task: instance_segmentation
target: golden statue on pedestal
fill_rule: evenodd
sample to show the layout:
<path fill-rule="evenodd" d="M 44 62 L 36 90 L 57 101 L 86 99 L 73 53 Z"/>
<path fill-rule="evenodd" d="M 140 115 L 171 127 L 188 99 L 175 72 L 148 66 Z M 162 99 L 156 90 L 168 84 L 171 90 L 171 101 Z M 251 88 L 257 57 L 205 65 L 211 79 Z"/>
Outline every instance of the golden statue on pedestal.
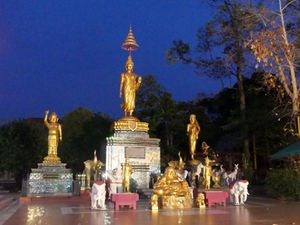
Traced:
<path fill-rule="evenodd" d="M 153 195 L 151 199 L 152 208 L 155 209 L 157 208 L 157 204 L 160 202 L 162 208 L 190 208 L 192 205 L 192 199 L 188 184 L 187 182 L 178 176 L 174 167 L 170 166 L 166 168 L 164 175 L 154 184 Z"/>
<path fill-rule="evenodd" d="M 187 126 L 187 134 L 189 138 L 189 145 L 191 157 L 192 160 L 194 160 L 194 156 L 196 151 L 196 147 L 199 131 L 200 133 L 200 127 L 197 120 L 195 115 L 193 114 L 191 114 L 190 117 L 190 122 Z"/>
<path fill-rule="evenodd" d="M 198 166 L 200 163 L 200 161 L 194 158 L 196 152 L 196 148 L 198 137 L 200 131 L 200 127 L 196 118 L 196 115 L 192 114 L 191 114 L 189 119 L 190 121 L 190 122 L 187 126 L 187 133 L 189 140 L 189 149 L 191 157 L 191 159 L 189 162 L 190 165 L 194 167 Z"/>
<path fill-rule="evenodd" d="M 207 155 L 207 157 L 205 157 L 204 164 L 204 170 L 203 175 L 204 181 L 203 179 L 204 185 L 206 190 L 209 190 L 211 185 L 211 178 L 213 175 L 211 163 L 216 161 L 212 160 L 210 160 Z"/>
<path fill-rule="evenodd" d="M 138 45 L 132 32 L 131 25 L 129 31 L 129 32 L 121 48 L 129 52 L 129 56 L 125 65 L 126 71 L 121 74 L 119 94 L 121 98 L 123 95 L 123 102 L 120 107 L 124 110 L 124 117 L 115 122 L 114 123 L 114 131 L 129 131 L 148 132 L 149 128 L 148 127 L 148 123 L 140 122 L 137 118 L 132 115 L 135 109 L 135 101 L 136 93 L 140 86 L 142 81 L 141 77 L 136 75 L 133 71 L 134 65 L 131 55 L 131 52 L 138 49 L 139 45 Z"/>
<path fill-rule="evenodd" d="M 128 160 L 126 157 L 125 161 L 125 165 L 124 163 L 122 173 L 123 179 L 123 183 L 122 181 L 123 188 L 123 192 L 130 192 L 130 179 L 132 172 L 132 167 L 129 165 Z"/>
<path fill-rule="evenodd" d="M 49 131 L 48 136 L 48 156 L 44 158 L 44 159 L 43 163 L 54 164 L 61 163 L 60 159 L 57 155 L 58 144 L 62 139 L 62 131 L 61 126 L 58 122 L 58 117 L 56 113 L 54 112 L 51 113 L 49 120 L 49 123 L 48 121 L 48 117 L 49 111 L 48 109 L 45 113 L 44 122 L 47 127 Z"/>
<path fill-rule="evenodd" d="M 122 105 L 121 106 L 124 111 L 124 112 L 125 118 L 129 112 L 130 117 L 131 116 L 135 108 L 135 100 L 136 92 L 139 88 L 142 81 L 141 77 L 136 75 L 133 71 L 134 64 L 132 60 L 131 55 L 129 55 L 126 64 L 126 72 L 121 74 L 120 87 L 120 97 L 122 97 L 122 90 L 124 93 L 124 101 Z"/>

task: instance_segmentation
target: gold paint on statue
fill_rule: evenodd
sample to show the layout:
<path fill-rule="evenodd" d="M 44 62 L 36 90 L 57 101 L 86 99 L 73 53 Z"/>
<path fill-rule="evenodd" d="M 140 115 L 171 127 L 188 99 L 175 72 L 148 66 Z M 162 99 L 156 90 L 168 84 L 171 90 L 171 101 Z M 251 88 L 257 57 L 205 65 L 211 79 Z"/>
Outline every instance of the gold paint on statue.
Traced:
<path fill-rule="evenodd" d="M 125 164 L 123 166 L 122 174 L 123 178 L 123 182 L 122 183 L 123 187 L 123 191 L 126 192 L 130 192 L 130 179 L 132 172 L 132 167 L 129 165 L 127 157 L 125 160 Z"/>
<path fill-rule="evenodd" d="M 149 129 L 148 124 L 149 123 L 141 122 L 136 118 L 132 116 L 135 109 L 135 103 L 136 93 L 140 86 L 142 81 L 142 77 L 138 76 L 133 72 L 134 64 L 131 56 L 131 52 L 138 49 L 139 45 L 138 45 L 132 32 L 131 25 L 126 39 L 122 45 L 122 49 L 123 49 L 129 52 L 129 56 L 125 65 L 126 71 L 121 74 L 120 82 L 120 86 L 119 93 L 120 97 L 123 97 L 123 103 L 120 105 L 124 112 L 124 117 L 115 122 L 114 123 L 114 131 L 127 131 L 148 132 Z"/>
<path fill-rule="evenodd" d="M 173 160 L 168 162 L 168 166 L 172 167 L 177 170 L 181 170 L 180 171 L 184 169 L 185 163 L 182 158 L 181 156 L 181 152 L 178 152 L 179 161 L 175 161 Z"/>
<path fill-rule="evenodd" d="M 212 177 L 212 179 L 214 183 L 213 188 L 221 188 L 220 183 L 220 176 L 219 176 L 215 174 L 213 174 Z"/>
<path fill-rule="evenodd" d="M 125 118 L 126 117 L 128 113 L 131 117 L 133 113 L 135 108 L 135 102 L 136 92 L 139 88 L 141 84 L 142 80 L 142 78 L 141 77 L 136 75 L 133 71 L 134 64 L 132 60 L 131 55 L 129 55 L 126 64 L 126 72 L 125 72 L 121 74 L 120 85 L 120 97 L 122 97 L 122 92 L 123 94 L 123 98 L 124 102 L 121 105 L 121 107 L 124 111 Z"/>
<path fill-rule="evenodd" d="M 205 197 L 203 193 L 199 193 L 197 198 L 196 201 L 198 207 L 201 208 L 205 208 L 206 207 L 205 202 Z"/>
<path fill-rule="evenodd" d="M 213 174 L 212 171 L 211 163 L 215 161 L 213 160 L 211 160 L 207 157 L 205 157 L 204 164 L 204 170 L 203 175 L 204 181 L 203 179 L 204 185 L 206 190 L 209 190 L 211 185 L 211 178 Z"/>
<path fill-rule="evenodd" d="M 132 32 L 132 28 L 130 24 L 129 32 L 125 40 L 122 45 L 122 49 L 123 49 L 130 52 L 138 49 L 139 47 L 139 45 L 138 45 L 134 36 Z"/>
<path fill-rule="evenodd" d="M 97 181 L 97 175 L 99 172 L 102 166 L 104 166 L 104 163 L 97 159 L 96 150 L 94 150 L 94 159 L 92 160 L 88 160 L 84 161 L 84 165 L 85 167 L 84 172 L 86 176 L 86 189 L 90 189 L 91 187 L 91 177 L 93 173 L 94 182 Z"/>
<path fill-rule="evenodd" d="M 151 197 L 151 209 L 154 210 L 158 210 L 158 195 L 157 194 L 153 194 Z"/>
<path fill-rule="evenodd" d="M 61 126 L 58 122 L 58 117 L 56 113 L 55 112 L 51 113 L 49 120 L 49 123 L 48 121 L 48 117 L 49 111 L 46 111 L 45 113 L 44 122 L 48 129 L 49 130 L 48 135 L 48 156 L 45 157 L 43 163 L 48 164 L 56 164 L 61 163 L 60 159 L 57 155 L 58 144 L 62 139 L 62 131 Z"/>
<path fill-rule="evenodd" d="M 127 116 L 122 118 L 117 121 L 114 122 L 114 130 L 117 131 L 135 131 L 144 132 L 148 132 L 149 128 L 148 125 L 149 124 L 145 122 L 141 122 L 135 117 L 131 116 Z"/>
<path fill-rule="evenodd" d="M 189 138 L 189 144 L 191 159 L 194 160 L 195 153 L 196 151 L 196 147 L 198 136 L 200 131 L 200 127 L 197 120 L 195 115 L 193 114 L 191 114 L 190 117 L 190 122 L 187 126 L 187 134 Z"/>
<path fill-rule="evenodd" d="M 155 202 L 160 202 L 162 208 L 191 208 L 192 206 L 192 199 L 188 184 L 188 183 L 177 175 L 175 168 L 168 166 L 170 167 L 167 167 L 164 174 L 154 185 L 154 187 L 153 196 L 157 195 L 158 201 L 152 201 L 151 202 L 152 205 L 155 210 L 156 206 L 155 208 Z M 153 197 L 154 199 L 155 200 L 156 197 Z"/>

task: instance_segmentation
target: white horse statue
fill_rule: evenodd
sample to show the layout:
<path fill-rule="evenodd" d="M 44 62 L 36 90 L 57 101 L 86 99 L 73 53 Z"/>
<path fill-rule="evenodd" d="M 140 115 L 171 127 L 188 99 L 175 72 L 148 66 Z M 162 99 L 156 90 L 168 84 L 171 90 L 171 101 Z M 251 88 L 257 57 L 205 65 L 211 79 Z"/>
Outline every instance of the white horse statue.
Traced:
<path fill-rule="evenodd" d="M 100 208 L 102 209 L 106 209 L 105 201 L 106 195 L 106 189 L 105 191 L 106 186 L 105 182 L 95 182 L 92 187 L 92 189 L 90 193 L 91 201 L 91 207 L 92 209 L 96 209 Z"/>
<path fill-rule="evenodd" d="M 231 185 L 229 184 L 234 182 L 235 180 L 236 182 L 236 177 L 238 172 L 238 168 L 239 164 L 235 164 L 235 166 L 234 171 L 228 174 L 225 172 L 223 173 L 223 177 L 225 180 L 227 184 L 227 185 Z"/>
<path fill-rule="evenodd" d="M 234 204 L 235 205 L 240 205 L 244 204 L 247 200 L 247 196 L 249 195 L 248 191 L 248 187 L 249 183 L 247 180 L 240 180 L 238 181 L 237 181 L 232 185 L 228 188 L 230 188 L 230 202 Z"/>

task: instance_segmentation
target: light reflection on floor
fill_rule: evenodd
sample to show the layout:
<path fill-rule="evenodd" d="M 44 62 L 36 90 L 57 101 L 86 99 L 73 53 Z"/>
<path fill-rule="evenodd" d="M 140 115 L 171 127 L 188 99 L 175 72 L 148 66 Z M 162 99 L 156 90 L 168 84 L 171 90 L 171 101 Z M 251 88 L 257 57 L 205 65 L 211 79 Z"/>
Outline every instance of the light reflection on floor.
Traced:
<path fill-rule="evenodd" d="M 145 201 L 140 201 L 137 210 L 129 209 L 125 207 L 118 211 L 114 211 L 112 204 L 108 204 L 108 210 L 91 210 L 87 200 L 80 202 L 60 202 L 42 203 L 44 202 L 23 204 L 19 209 L 4 225 L 37 225 L 41 224 L 46 225 L 58 225 L 62 224 L 89 225 L 132 225 L 136 224 L 151 225 L 164 225 L 177 224 L 192 225 L 196 224 L 213 225 L 218 224 L 227 225 L 254 225 L 259 224 L 266 225 L 279 224 L 277 225 L 300 224 L 300 202 L 283 202 L 267 199 L 251 198 L 245 206 L 235 206 L 229 205 L 225 207 L 219 206 L 202 209 L 195 208 L 189 209 L 166 210 L 152 211 L 148 209 L 149 202 Z"/>
<path fill-rule="evenodd" d="M 42 224 L 42 218 L 40 217 L 43 217 L 45 213 L 45 208 L 42 206 L 28 206 L 27 211 L 28 209 L 27 216 L 27 224 L 29 225 L 33 225 Z"/>

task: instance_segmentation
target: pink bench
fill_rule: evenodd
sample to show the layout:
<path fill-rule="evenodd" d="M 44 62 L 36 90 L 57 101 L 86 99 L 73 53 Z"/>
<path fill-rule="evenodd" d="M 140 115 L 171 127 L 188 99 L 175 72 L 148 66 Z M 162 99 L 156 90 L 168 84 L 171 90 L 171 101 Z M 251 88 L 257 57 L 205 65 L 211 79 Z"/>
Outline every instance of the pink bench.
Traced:
<path fill-rule="evenodd" d="M 222 191 L 205 191 L 204 193 L 207 205 L 209 207 L 217 203 L 223 203 L 224 206 L 226 206 L 226 201 L 229 195 L 228 196 L 228 192 Z"/>
<path fill-rule="evenodd" d="M 136 210 L 136 203 L 139 199 L 139 195 L 136 193 L 116 193 L 118 194 L 113 194 L 112 193 L 111 198 L 114 203 L 114 206 L 115 210 L 119 210 L 119 206 L 124 205 L 132 206 L 134 210 L 135 208 Z"/>

